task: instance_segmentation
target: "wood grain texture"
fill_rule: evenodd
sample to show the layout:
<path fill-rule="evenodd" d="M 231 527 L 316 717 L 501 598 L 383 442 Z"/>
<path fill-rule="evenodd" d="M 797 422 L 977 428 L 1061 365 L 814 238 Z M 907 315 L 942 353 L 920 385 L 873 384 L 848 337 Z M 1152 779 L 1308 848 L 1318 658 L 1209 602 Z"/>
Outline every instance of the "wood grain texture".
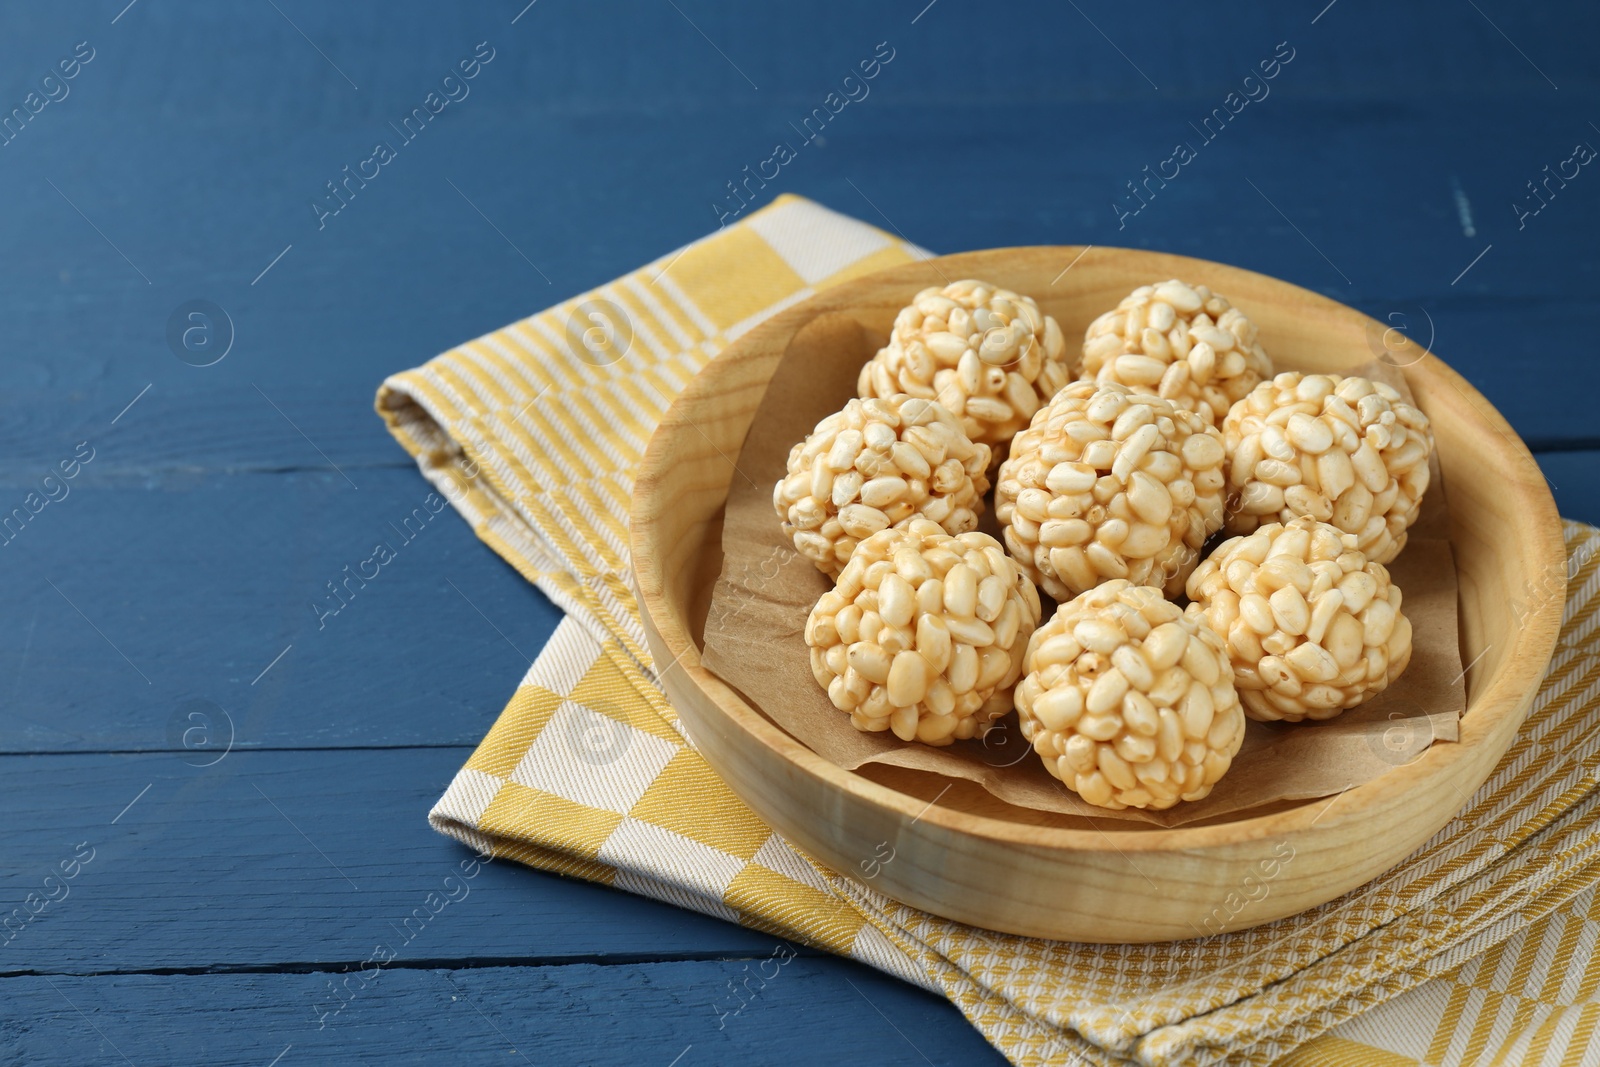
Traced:
<path fill-rule="evenodd" d="M 835 957 L 787 959 L 782 944 L 772 941 L 726 961 L 471 968 L 356 967 L 340 972 L 21 978 L 7 981 L 9 1017 L 0 1026 L 6 1063 L 121 1063 L 119 1052 L 135 1064 L 203 1063 L 211 1067 L 263 1067 L 288 1047 L 281 1065 L 316 1063 L 391 1065 L 397 1063 L 583 1064 L 621 1062 L 652 1065 L 733 1064 L 787 1067 L 797 1062 L 868 1063 L 890 1067 L 1006 1063 L 969 1024 L 940 998 Z M 797 1026 L 807 1034 L 802 1048 L 795 1036 Z"/>
<path fill-rule="evenodd" d="M 140 474 L 101 468 L 116 456 L 117 438 L 101 439 L 94 459 L 0 551 L 5 597 L 0 598 L 0 751 L 164 750 L 174 744 L 168 728 L 181 703 L 198 698 L 216 703 L 231 716 L 237 749 L 478 743 L 561 617 L 557 608 L 481 544 L 413 469 L 349 470 L 359 490 L 332 471 L 233 474 L 194 470 Z M 380 542 L 395 553 L 382 567 L 364 566 Z M 13 486 L 4 500 L 21 504 L 28 490 Z M 145 414 L 135 407 L 117 431 Z"/>
<path fill-rule="evenodd" d="M 1137 285 L 1177 276 L 1223 292 L 1259 325 L 1263 347 L 1299 370 L 1338 372 L 1370 361 L 1371 320 L 1330 300 L 1262 275 L 1183 257 L 1111 249 L 1019 248 L 946 256 L 849 281 L 797 305 L 734 342 L 686 390 L 653 437 L 636 488 L 631 530 L 641 603 L 656 661 L 673 663 L 662 680 L 708 760 L 761 816 L 839 871 L 852 872 L 885 841 L 896 851 L 874 885 L 892 896 L 949 918 L 1014 933 L 1093 942 L 1172 940 L 1197 936 L 1221 899 L 1289 845 L 1297 862 L 1271 895 L 1235 925 L 1253 925 L 1304 910 L 1354 888 L 1394 865 L 1448 821 L 1497 763 L 1526 712 L 1556 640 L 1562 604 L 1547 598 L 1526 618 L 1515 617 L 1509 601 L 1565 572 L 1564 548 L 1554 503 L 1531 455 L 1484 398 L 1437 357 L 1400 342 L 1393 355 L 1434 427 L 1452 518 L 1451 538 L 1460 579 L 1462 660 L 1472 666 L 1460 743 L 1434 746 L 1415 761 L 1343 793 L 1337 804 L 1314 800 L 1272 814 L 1196 827 L 1071 829 L 1008 818 L 991 804 L 969 805 L 966 791 L 932 804 L 829 764 L 775 726 L 699 663 L 695 616 L 721 561 L 713 532 L 732 473 L 727 456 L 737 454 L 769 375 L 810 323 L 845 316 L 881 333 L 918 289 L 955 277 L 978 277 L 1035 297 L 1071 337 Z M 1068 281 L 1054 286 L 1064 264 L 1077 261 Z"/>
<path fill-rule="evenodd" d="M 461 748 L 234 752 L 205 768 L 172 754 L 2 756 L 7 818 L 0 828 L 0 917 L 16 920 L 0 927 L 0 974 L 94 974 L 165 970 L 260 968 L 331 969 L 364 961 L 379 941 L 390 944 L 408 966 L 420 961 L 530 963 L 585 959 L 700 958 L 765 952 L 772 939 L 737 926 L 626 893 L 496 860 L 473 871 L 471 850 L 431 830 L 424 817 L 469 752 Z M 68 892 L 26 921 L 29 894 L 61 893 L 43 882 L 85 842 L 93 857 L 67 885 Z"/>
<path fill-rule="evenodd" d="M 459 157 L 524 118 L 490 69 L 436 143 L 418 146 L 321 232 L 306 202 L 385 119 L 334 115 L 310 123 L 284 149 L 272 189 L 257 188 L 241 162 L 218 163 L 231 182 L 224 206 L 204 201 L 212 234 L 141 229 L 172 222 L 92 205 L 75 186 L 62 187 L 130 253 L 157 281 L 148 287 L 38 176 L 73 172 L 73 145 L 40 140 L 23 170 L 0 170 L 0 195 L 28 209 L 0 226 L 19 255 L 0 270 L 18 305 L 9 325 L 16 351 L 0 365 L 0 477 L 13 461 L 52 462 L 54 449 L 95 431 L 149 382 L 152 420 L 131 430 L 109 461 L 120 465 L 241 468 L 327 465 L 250 387 L 261 387 L 341 466 L 391 465 L 403 458 L 369 411 L 375 383 L 450 346 L 607 281 L 717 227 L 709 203 L 812 102 L 750 105 L 561 129 L 564 153 L 463 175 Z M 909 46 L 878 80 L 873 95 L 840 115 L 825 147 L 809 149 L 753 202 L 796 191 L 939 251 L 1051 242 L 1154 248 L 1228 262 L 1297 282 L 1425 339 L 1430 338 L 1536 448 L 1596 439 L 1580 406 L 1549 403 L 1535 382 L 1553 372 L 1581 391 L 1600 390 L 1600 370 L 1530 324 L 1589 321 L 1598 310 L 1590 277 L 1570 266 L 1586 257 L 1585 236 L 1600 227 L 1600 197 L 1576 180 L 1520 231 L 1509 203 L 1587 127 L 1579 109 L 1525 101 L 1420 101 L 1379 120 L 1370 105 L 1304 99 L 1288 80 L 1315 62 L 1309 50 L 1277 79 L 1278 86 L 1121 229 L 1111 204 L 1147 164 L 1153 167 L 1216 101 L 953 105 L 932 112 L 902 100 L 892 79 L 923 60 Z M 187 367 L 169 354 L 164 334 L 169 313 L 191 296 L 213 299 L 229 312 L 238 335 L 234 352 L 212 368 Z M 153 136 L 171 153 L 198 139 L 246 159 L 251 131 L 213 120 L 185 134 L 135 129 L 125 116 L 90 114 L 75 133 L 127 158 Z M 1012 151 L 1008 131 L 1049 126 L 1083 130 L 1096 152 L 1057 161 L 1047 179 L 1030 167 L 994 167 Z M 176 174 L 114 171 L 109 165 L 82 178 L 88 188 L 115 183 L 132 204 L 156 202 Z M 637 198 L 620 175 L 569 160 L 650 158 L 652 195 Z M 561 188 L 583 182 L 598 207 L 550 206 L 522 190 Z M 453 180 L 553 279 L 548 284 L 449 188 Z M 1405 155 L 1418 163 L 1368 182 L 1363 161 Z M 951 121 L 966 129 L 970 150 L 941 156 L 935 149 Z M 1461 188 L 1475 233 L 1465 237 L 1452 181 Z M 949 206 L 984 190 L 982 210 L 952 212 Z M 1484 128 L 1506 139 L 1491 156 L 1480 151 Z M 249 281 L 290 243 L 293 248 L 254 288 Z M 1488 244 L 1494 249 L 1451 284 Z"/>

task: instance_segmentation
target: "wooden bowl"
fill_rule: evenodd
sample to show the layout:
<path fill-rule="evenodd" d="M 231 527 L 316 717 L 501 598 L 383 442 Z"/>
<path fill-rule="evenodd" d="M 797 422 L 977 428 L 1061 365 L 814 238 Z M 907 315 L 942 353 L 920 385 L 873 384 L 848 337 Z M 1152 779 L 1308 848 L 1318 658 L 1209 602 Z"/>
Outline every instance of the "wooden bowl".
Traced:
<path fill-rule="evenodd" d="M 1490 774 L 1523 720 L 1554 649 L 1563 599 L 1528 592 L 1564 588 L 1565 550 L 1556 507 L 1531 454 L 1491 404 L 1443 362 L 1354 310 L 1290 284 L 1240 269 L 1186 257 L 1111 248 L 1033 247 L 966 253 L 903 266 L 835 286 L 781 313 L 728 346 L 684 391 L 653 435 L 635 487 L 631 535 L 641 608 L 654 662 L 670 664 L 661 681 L 705 758 L 751 808 L 782 834 L 834 869 L 856 878 L 887 842 L 895 858 L 877 867 L 871 886 L 918 908 L 961 922 L 1023 935 L 1101 943 L 1178 940 L 1216 930 L 1219 906 L 1231 930 L 1280 918 L 1331 900 L 1394 866 L 1447 822 Z M 1451 511 L 1451 537 L 1459 574 L 1461 661 L 1468 664 L 1468 704 L 1457 743 L 1435 743 L 1419 757 L 1339 796 L 1292 804 L 1256 817 L 1169 829 L 1114 820 L 1085 823 L 1009 807 L 975 788 L 952 789 L 935 802 L 928 782 L 885 784 L 827 762 L 773 724 L 701 665 L 699 639 L 720 560 L 721 516 L 737 456 L 773 369 L 801 328 L 824 314 L 844 314 L 884 337 L 895 315 L 921 288 L 964 277 L 983 278 L 1034 297 L 1075 345 L 1089 322 L 1139 285 L 1173 277 L 1211 285 L 1255 319 L 1265 348 L 1299 370 L 1337 372 L 1370 361 L 1382 337 L 1434 429 Z M 1264 898 L 1250 890 L 1271 879 Z"/>

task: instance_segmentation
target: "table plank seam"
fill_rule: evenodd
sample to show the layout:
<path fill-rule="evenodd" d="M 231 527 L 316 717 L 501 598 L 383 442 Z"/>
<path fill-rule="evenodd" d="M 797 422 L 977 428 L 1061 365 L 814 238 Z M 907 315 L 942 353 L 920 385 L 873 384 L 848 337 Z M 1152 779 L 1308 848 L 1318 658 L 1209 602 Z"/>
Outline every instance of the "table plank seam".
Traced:
<path fill-rule="evenodd" d="M 384 970 L 431 970 L 488 967 L 555 968 L 575 966 L 627 966 L 663 963 L 725 963 L 768 959 L 767 953 L 736 954 L 689 952 L 617 953 L 573 954 L 546 957 L 490 956 L 443 957 L 394 960 L 384 964 Z M 371 959 L 364 957 L 345 960 L 239 964 L 219 964 L 134 968 L 57 969 L 23 968 L 0 970 L 0 980 L 36 977 L 60 977 L 93 978 L 135 976 L 207 976 L 214 975 L 339 973 L 372 965 Z M 832 955 L 825 951 L 784 942 L 799 955 L 811 958 L 825 958 Z"/>

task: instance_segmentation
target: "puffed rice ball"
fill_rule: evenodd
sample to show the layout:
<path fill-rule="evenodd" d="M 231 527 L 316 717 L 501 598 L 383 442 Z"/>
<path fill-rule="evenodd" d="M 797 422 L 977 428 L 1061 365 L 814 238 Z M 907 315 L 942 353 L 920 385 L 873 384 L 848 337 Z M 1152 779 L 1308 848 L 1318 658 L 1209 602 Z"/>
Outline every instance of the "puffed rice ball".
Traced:
<path fill-rule="evenodd" d="M 1213 630 L 1225 639 L 1245 713 L 1257 721 L 1329 719 L 1384 690 L 1408 666 L 1413 628 L 1401 611 L 1401 593 L 1382 564 L 1371 561 L 1357 548 L 1356 536 L 1304 516 L 1286 524 L 1268 523 L 1250 534 L 1225 541 L 1190 576 L 1186 590 Z"/>
<path fill-rule="evenodd" d="M 791 448 L 786 475 L 774 488 L 774 507 L 798 551 L 831 577 L 838 575 L 861 539 L 919 516 L 937 522 L 947 533 L 958 534 L 975 529 L 989 483 L 990 448 L 970 441 L 955 416 L 939 403 L 895 393 L 889 397 L 848 401 L 844 409 L 823 419 L 807 439 Z"/>
<path fill-rule="evenodd" d="M 1128 579 L 1138 584 L 1159 586 L 1175 597 L 1195 564 L 1205 539 L 1221 527 L 1223 517 L 1224 453 L 1221 435 L 1198 414 L 1116 383 L 1075 382 L 1061 390 L 1014 439 L 1009 456 L 999 469 L 995 506 L 1007 545 L 1026 573 L 1057 601 L 1068 599 L 1109 579 Z"/>
<path fill-rule="evenodd" d="M 1113 310 L 1098 317 L 1086 330 L 1080 378 L 1102 382 L 1116 382 L 1159 395 L 1178 406 L 1202 414 L 1213 425 L 1219 425 L 1231 406 L 1273 372 L 1272 362 L 1258 342 L 1256 325 L 1238 309 L 1203 285 L 1191 286 L 1175 279 L 1136 289 Z"/>
<path fill-rule="evenodd" d="M 863 366 L 857 385 L 860 397 L 886 396 L 901 392 L 941 402 L 959 417 L 970 439 L 993 446 L 1003 445 L 1025 426 L 1038 407 L 1072 378 L 1064 337 L 1054 318 L 1041 313 L 1033 299 L 985 282 L 969 279 L 922 291 L 897 316 L 888 345 Z"/>
<path fill-rule="evenodd" d="M 849 713 L 853 727 L 864 732 L 891 730 L 899 739 L 939 746 L 982 735 L 1012 707 L 1011 691 L 1023 669 L 1023 653 L 1041 615 L 1037 591 L 992 537 L 975 531 L 952 537 L 930 520 L 917 518 L 905 526 L 880 532 L 862 541 L 830 592 L 822 596 L 808 618 L 805 632 L 813 674 L 836 708 Z"/>
<path fill-rule="evenodd" d="M 1162 809 L 1205 797 L 1227 771 L 1244 738 L 1245 721 L 1223 644 L 1192 609 L 1186 614 L 1154 588 L 1114 579 L 1067 602 L 1030 640 L 1026 655 L 1026 673 L 1014 694 L 1022 730 L 1051 773 L 1089 803 L 1101 807 Z"/>
<path fill-rule="evenodd" d="M 1248 533 L 1263 523 L 1309 516 L 1357 536 L 1356 547 L 1376 563 L 1389 564 L 1401 551 L 1430 480 L 1428 460 L 1435 444 L 1428 418 L 1388 385 L 1363 378 L 1285 372 L 1259 385 L 1229 412 L 1221 427 L 1228 456 L 1229 509 L 1225 528 L 1231 533 Z"/>

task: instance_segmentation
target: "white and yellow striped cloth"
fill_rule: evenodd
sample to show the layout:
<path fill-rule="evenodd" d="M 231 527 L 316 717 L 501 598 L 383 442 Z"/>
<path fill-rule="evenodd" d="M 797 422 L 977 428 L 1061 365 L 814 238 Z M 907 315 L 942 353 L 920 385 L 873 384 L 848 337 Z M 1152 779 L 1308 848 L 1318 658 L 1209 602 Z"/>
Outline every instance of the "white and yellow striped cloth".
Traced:
<path fill-rule="evenodd" d="M 479 536 L 569 613 L 429 818 L 444 833 L 534 866 L 627 889 L 856 959 L 949 997 L 1013 1063 L 1286 1064 L 1580 1064 L 1600 1022 L 1600 847 L 1595 768 L 1600 757 L 1600 657 L 1595 656 L 1600 530 L 1568 523 L 1573 579 L 1561 644 L 1528 723 L 1496 772 L 1458 817 L 1397 869 L 1330 904 L 1268 926 L 1169 946 L 1085 946 L 992 934 L 911 909 L 825 869 L 759 822 L 702 760 L 655 682 L 631 591 L 626 526 L 633 472 L 654 426 L 681 387 L 729 341 L 767 316 L 833 282 L 925 255 L 913 246 L 802 199 L 790 197 L 592 293 L 469 342 L 384 383 L 376 405 L 393 432 Z"/>

